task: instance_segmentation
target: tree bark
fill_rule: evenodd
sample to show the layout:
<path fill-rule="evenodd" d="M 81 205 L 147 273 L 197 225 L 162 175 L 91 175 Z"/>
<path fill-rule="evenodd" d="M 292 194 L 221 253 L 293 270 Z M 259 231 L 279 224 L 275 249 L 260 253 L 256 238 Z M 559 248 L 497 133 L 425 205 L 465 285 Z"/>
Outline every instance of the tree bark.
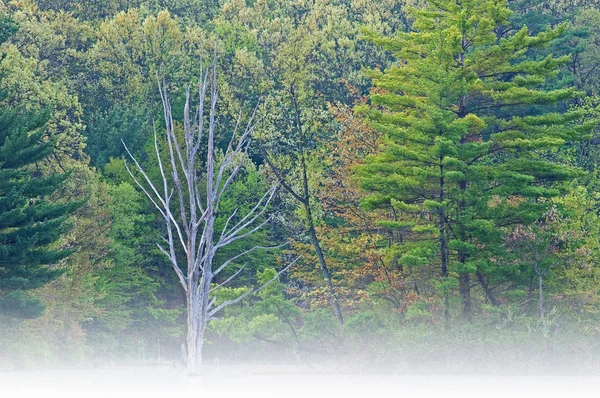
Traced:
<path fill-rule="evenodd" d="M 439 238 L 440 244 L 441 266 L 441 275 L 445 277 L 447 276 L 448 270 L 447 248 L 446 227 L 446 221 L 445 208 L 443 203 L 445 199 L 445 174 L 443 162 L 443 158 L 440 156 L 440 163 L 439 167 L 440 171 L 440 182 L 439 201 L 440 205 L 439 210 Z"/>
<path fill-rule="evenodd" d="M 201 362 L 200 347 L 198 347 L 198 340 L 202 341 L 202 336 L 199 335 L 200 325 L 199 314 L 197 308 L 197 298 L 193 288 L 191 292 L 186 294 L 187 302 L 187 323 L 186 344 L 187 368 L 189 372 L 196 373 L 200 370 Z"/>
<path fill-rule="evenodd" d="M 522 309 L 523 313 L 528 314 L 532 311 L 530 309 L 531 307 L 530 302 L 532 301 L 534 292 L 534 276 L 532 273 L 527 290 L 527 295 L 526 299 L 522 304 Z"/>

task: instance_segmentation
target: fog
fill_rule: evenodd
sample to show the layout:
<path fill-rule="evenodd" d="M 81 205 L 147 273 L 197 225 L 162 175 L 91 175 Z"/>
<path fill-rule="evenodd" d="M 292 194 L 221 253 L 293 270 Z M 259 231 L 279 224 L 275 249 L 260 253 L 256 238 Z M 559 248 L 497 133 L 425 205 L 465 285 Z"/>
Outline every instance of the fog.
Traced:
<path fill-rule="evenodd" d="M 204 364 L 199 374 L 189 375 L 182 361 L 164 347 L 161 356 L 144 362 L 116 361 L 5 369 L 0 372 L 0 397 L 279 397 L 428 397 L 596 397 L 600 388 L 600 369 L 595 345 L 592 341 L 572 338 L 564 341 L 556 336 L 533 339 L 526 344 L 516 342 L 491 344 L 478 333 L 472 333 L 470 345 L 452 344 L 441 335 L 435 335 L 436 340 L 406 342 L 404 349 L 384 354 L 365 350 L 366 340 L 360 349 L 345 351 L 341 348 L 327 355 L 286 349 L 270 345 L 210 346 L 204 356 Z M 375 346 L 379 343 L 373 336 L 369 342 Z M 447 339 L 457 336 L 448 331 Z M 240 357 L 241 348 L 246 355 Z"/>
<path fill-rule="evenodd" d="M 0 373 L 0 392 L 3 397 L 129 397 L 137 396 L 152 397 L 175 397 L 179 396 L 212 397 L 330 397 L 336 396 L 357 397 L 410 396 L 419 397 L 559 397 L 574 397 L 597 396 L 600 386 L 600 378 L 596 375 L 521 375 L 461 374 L 460 369 L 454 374 L 404 375 L 359 374 L 338 374 L 318 371 L 296 366 L 227 366 L 206 366 L 201 375 L 188 377 L 179 369 L 164 366 L 144 367 L 121 367 L 79 370 L 29 371 L 14 371 Z"/>
<path fill-rule="evenodd" d="M 203 367 L 198 375 L 189 375 L 180 352 L 180 339 L 172 342 L 157 340 L 146 348 L 143 356 L 101 357 L 101 347 L 90 347 L 83 360 L 47 362 L 31 340 L 28 345 L 33 353 L 25 366 L 18 356 L 1 358 L 5 366 L 0 368 L 0 397 L 227 397 L 382 397 L 386 396 L 437 397 L 572 397 L 597 396 L 600 389 L 600 347 L 593 334 L 574 333 L 571 327 L 545 334 L 533 329 L 529 332 L 494 328 L 474 329 L 459 325 L 450 330 L 439 329 L 435 333 L 429 329 L 395 336 L 367 334 L 356 340 L 341 333 L 327 345 L 287 345 L 255 340 L 242 343 L 214 339 L 207 344 L 203 354 Z"/>

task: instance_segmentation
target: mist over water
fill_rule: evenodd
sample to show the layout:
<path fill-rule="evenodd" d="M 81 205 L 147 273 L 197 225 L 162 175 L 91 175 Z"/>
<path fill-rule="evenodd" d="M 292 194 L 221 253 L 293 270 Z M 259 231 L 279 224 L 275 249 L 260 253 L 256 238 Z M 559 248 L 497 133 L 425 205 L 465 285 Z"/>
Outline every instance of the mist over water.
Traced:
<path fill-rule="evenodd" d="M 595 397 L 600 389 L 600 357 L 597 344 L 589 335 L 576 337 L 568 333 L 522 337 L 510 330 L 473 331 L 469 334 L 464 329 L 441 331 L 405 341 L 382 342 L 381 336 L 364 336 L 362 343 L 339 340 L 340 348 L 325 354 L 267 345 L 208 344 L 201 373 L 189 376 L 181 359 L 166 347 L 162 347 L 161 356 L 145 362 L 124 359 L 104 362 L 83 362 L 79 364 L 59 364 L 52 366 L 6 367 L 0 371 L 0 397 L 131 397 L 135 396 L 154 397 L 194 396 L 199 397 L 369 397 L 400 396 L 433 397 Z M 388 353 L 373 348 L 385 346 Z"/>
<path fill-rule="evenodd" d="M 130 397 L 135 396 L 156 397 L 179 396 L 230 397 L 328 397 L 334 396 L 357 397 L 409 396 L 430 397 L 507 397 L 595 397 L 600 386 L 600 378 L 596 375 L 501 375 L 440 374 L 418 375 L 345 374 L 293 371 L 284 367 L 244 366 L 227 365 L 219 368 L 206 367 L 202 375 L 189 377 L 176 369 L 168 367 L 117 367 L 110 369 L 34 371 L 26 371 L 2 373 L 0 390 L 2 396 L 29 397 L 49 396 L 54 397 Z"/>

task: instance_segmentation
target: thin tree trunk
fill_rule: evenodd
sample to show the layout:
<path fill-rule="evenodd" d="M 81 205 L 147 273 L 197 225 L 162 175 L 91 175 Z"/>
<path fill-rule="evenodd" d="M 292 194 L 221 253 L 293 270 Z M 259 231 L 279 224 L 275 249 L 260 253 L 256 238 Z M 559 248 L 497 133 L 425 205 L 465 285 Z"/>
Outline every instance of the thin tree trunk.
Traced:
<path fill-rule="evenodd" d="M 459 290 L 463 305 L 463 318 L 469 321 L 471 320 L 472 310 L 470 278 L 470 274 L 466 273 L 459 273 Z M 466 205 L 465 200 L 465 194 L 467 187 L 467 181 L 459 181 L 458 187 L 462 196 L 461 197 L 458 206 L 458 211 L 457 220 L 461 219 L 465 212 Z M 466 37 L 466 33 L 463 29 L 461 40 L 461 51 L 459 57 L 459 65 L 461 69 L 464 69 L 465 63 L 465 55 L 468 45 Z M 461 94 L 459 101 L 458 117 L 463 119 L 466 115 L 465 102 L 465 96 Z M 458 256 L 458 261 L 463 265 L 467 260 L 468 255 L 466 253 L 459 251 Z M 463 243 L 466 239 L 464 229 L 461 228 L 460 234 L 460 238 Z M 460 145 L 466 144 L 466 136 L 461 139 Z"/>
<path fill-rule="evenodd" d="M 530 311 L 531 306 L 529 303 L 531 302 L 533 298 L 534 288 L 534 276 L 532 275 L 530 279 L 529 284 L 527 291 L 527 297 L 525 301 L 522 305 L 522 309 L 523 313 L 528 314 L 532 311 Z"/>
<path fill-rule="evenodd" d="M 445 180 L 444 167 L 442 163 L 443 159 L 444 158 L 440 158 L 440 183 L 439 200 L 440 204 L 439 211 L 439 239 L 440 243 L 441 265 L 441 275 L 446 277 L 448 273 L 448 268 L 447 249 L 446 226 L 446 220 L 445 209 L 443 203 L 445 199 Z"/>
<path fill-rule="evenodd" d="M 293 85 L 290 89 L 290 94 L 295 113 L 295 120 L 296 126 L 299 136 L 299 148 L 302 171 L 302 178 L 303 196 L 300 198 L 305 208 L 306 214 L 306 221 L 309 234 L 319 261 L 320 266 L 328 291 L 329 300 L 336 318 L 341 325 L 344 321 L 340 306 L 335 293 L 335 289 L 331 278 L 331 274 L 327 266 L 317 234 L 314 224 L 311 207 L 311 195 L 309 187 L 307 164 L 306 163 L 304 143 L 304 131 L 301 118 L 301 111 L 297 100 L 295 91 Z M 297 193 L 294 197 L 298 198 Z M 288 192 L 292 189 L 288 188 Z"/>
<path fill-rule="evenodd" d="M 440 156 L 440 163 L 439 167 L 440 171 L 440 183 L 439 200 L 440 204 L 439 213 L 439 235 L 440 247 L 441 269 L 441 273 L 442 277 L 447 278 L 448 276 L 448 260 L 447 247 L 446 224 L 446 219 L 445 208 L 443 204 L 445 197 L 445 174 L 443 162 L 443 158 Z M 448 286 L 444 286 L 444 313 L 445 329 L 450 329 L 449 297 Z"/>
<path fill-rule="evenodd" d="M 343 325 L 344 320 L 339 303 L 337 299 L 332 281 L 330 272 L 327 266 L 316 232 L 310 209 L 306 208 L 309 227 L 309 233 L 318 258 L 321 270 L 328 289 L 329 299 L 331 305 L 335 316 L 339 323 Z"/>
<path fill-rule="evenodd" d="M 470 287 L 470 273 L 459 273 L 459 289 L 463 305 L 463 318 L 468 321 L 470 321 L 472 316 L 472 307 Z"/>
<path fill-rule="evenodd" d="M 541 320 L 544 320 L 545 315 L 544 311 L 543 294 L 543 278 L 541 274 L 542 273 L 538 274 L 539 301 L 539 315 Z"/>
<path fill-rule="evenodd" d="M 444 290 L 444 315 L 445 329 L 448 330 L 450 329 L 450 322 L 449 301 L 449 292 L 447 287 L 445 287 Z"/>
<path fill-rule="evenodd" d="M 264 158 L 269 167 L 273 172 L 285 190 L 293 196 L 297 201 L 303 205 L 306 213 L 305 220 L 307 231 L 311 239 L 311 242 L 319 260 L 320 268 L 328 290 L 328 297 L 335 316 L 339 323 L 343 325 L 343 316 L 335 294 L 335 288 L 332 281 L 330 272 L 326 264 L 326 261 L 321 248 L 320 241 L 317 235 L 310 205 L 310 193 L 308 187 L 308 181 L 305 160 L 302 152 L 303 183 L 304 191 L 301 195 L 295 192 L 295 190 L 285 182 L 285 180 L 275 165 L 271 162 L 265 149 L 261 147 Z"/>
<path fill-rule="evenodd" d="M 497 307 L 498 305 L 497 299 L 495 297 L 492 291 L 486 282 L 483 276 L 480 271 L 477 271 L 476 274 L 477 277 L 479 282 L 483 289 L 487 297 L 490 301 L 493 306 Z"/>
<path fill-rule="evenodd" d="M 461 272 L 459 275 L 459 291 L 461 296 L 463 307 L 463 317 L 465 320 L 470 321 L 472 317 L 471 285 L 470 273 Z M 458 220 L 465 212 L 466 204 L 464 200 L 464 197 L 467 187 L 466 181 L 460 181 L 458 185 L 462 196 L 459 203 L 459 211 Z M 464 251 L 458 251 L 458 261 L 462 264 L 466 263 L 468 256 Z M 464 243 L 467 239 L 464 229 L 461 228 L 460 233 L 460 239 Z"/>

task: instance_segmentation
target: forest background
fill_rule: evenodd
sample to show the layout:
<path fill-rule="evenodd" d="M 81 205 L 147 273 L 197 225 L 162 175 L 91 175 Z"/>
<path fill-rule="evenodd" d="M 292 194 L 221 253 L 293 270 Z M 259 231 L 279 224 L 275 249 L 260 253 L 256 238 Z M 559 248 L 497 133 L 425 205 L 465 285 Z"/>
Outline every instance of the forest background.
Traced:
<path fill-rule="evenodd" d="M 255 112 L 259 117 L 241 174 L 219 206 L 218 224 L 223 227 L 235 209 L 248 210 L 273 183 L 279 183 L 263 229 L 219 252 L 216 261 L 221 263 L 255 246 L 285 245 L 276 250 L 257 250 L 233 262 L 222 280 L 236 274 L 235 284 L 218 290 L 216 302 L 231 299 L 270 279 L 294 258 L 303 257 L 267 288 L 230 307 L 207 326 L 205 358 L 221 362 L 331 360 L 346 366 L 394 368 L 464 360 L 476 367 L 482 357 L 524 367 L 551 357 L 563 361 L 595 360 L 600 332 L 600 137 L 600 4 L 595 0 L 428 1 L 414 0 L 228 0 L 118 1 L 17 0 L 1 2 L 0 107 L 0 368 L 180 361 L 185 332 L 185 301 L 174 271 L 158 248 L 165 230 L 157 211 L 125 170 L 125 145 L 153 178 L 160 178 L 153 131 L 166 154 L 165 122 L 158 81 L 164 76 L 178 133 L 182 132 L 186 87 L 194 89 L 218 42 L 217 71 L 219 89 L 217 143 L 224 152 L 236 122 Z"/>

